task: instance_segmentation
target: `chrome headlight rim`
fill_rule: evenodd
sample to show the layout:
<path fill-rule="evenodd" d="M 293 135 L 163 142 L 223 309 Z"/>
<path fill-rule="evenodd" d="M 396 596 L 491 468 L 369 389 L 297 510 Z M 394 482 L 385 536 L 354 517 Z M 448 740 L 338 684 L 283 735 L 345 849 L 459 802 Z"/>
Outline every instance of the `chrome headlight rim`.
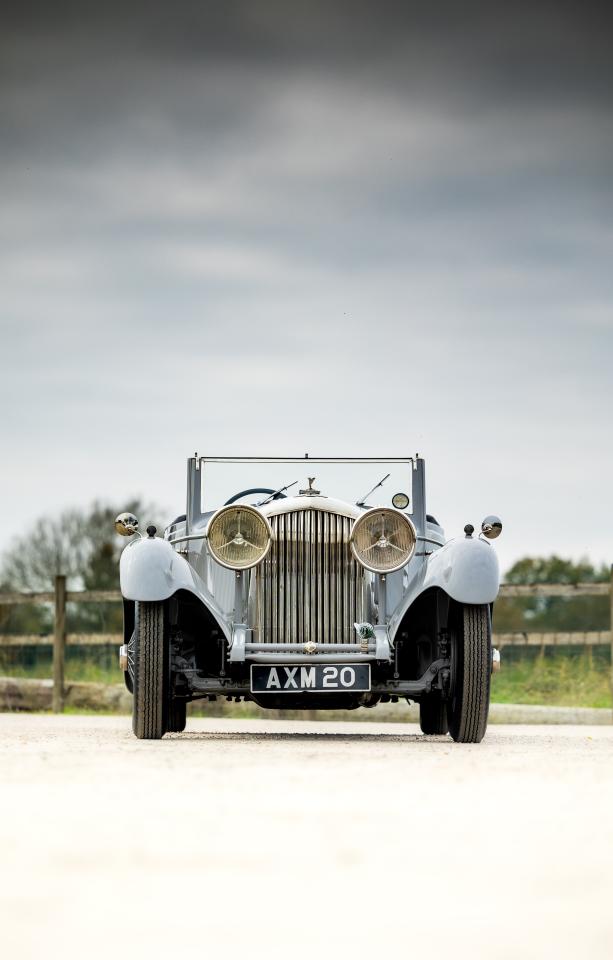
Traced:
<path fill-rule="evenodd" d="M 263 513 L 253 506 L 244 504 L 233 504 L 222 507 L 213 514 L 208 523 L 205 534 L 208 550 L 213 560 L 221 566 L 238 572 L 251 569 L 259 565 L 269 553 L 274 535 L 269 520 Z M 242 512 L 255 515 L 259 521 L 263 521 L 267 534 L 267 543 L 265 548 L 257 559 L 243 564 L 231 563 L 218 556 L 211 544 L 210 533 L 213 526 L 221 517 L 230 514 L 237 514 Z"/>
<path fill-rule="evenodd" d="M 406 514 L 396 508 L 388 507 L 373 507 L 363 513 L 355 520 L 350 537 L 350 546 L 354 557 L 358 563 L 370 572 L 384 576 L 389 573 L 394 573 L 406 566 L 414 555 L 417 542 L 417 533 L 414 523 Z M 410 532 L 412 541 L 412 545 L 403 558 L 395 565 L 382 569 L 367 561 L 359 552 L 355 543 L 355 537 L 361 526 L 374 516 L 382 514 L 389 515 L 401 524 L 405 525 Z"/>

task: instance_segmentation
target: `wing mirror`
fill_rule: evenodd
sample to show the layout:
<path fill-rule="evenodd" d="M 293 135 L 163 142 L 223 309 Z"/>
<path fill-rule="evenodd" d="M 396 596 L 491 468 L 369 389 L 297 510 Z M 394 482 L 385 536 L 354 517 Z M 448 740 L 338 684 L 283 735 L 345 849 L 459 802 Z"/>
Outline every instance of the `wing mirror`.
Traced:
<path fill-rule="evenodd" d="M 122 536 L 131 536 L 138 532 L 138 519 L 132 514 L 128 512 L 123 512 L 117 516 L 114 522 L 115 529 L 118 534 Z"/>
<path fill-rule="evenodd" d="M 491 540 L 495 539 L 502 533 L 502 522 L 496 515 L 488 515 L 483 521 L 481 527 L 482 535 Z"/>

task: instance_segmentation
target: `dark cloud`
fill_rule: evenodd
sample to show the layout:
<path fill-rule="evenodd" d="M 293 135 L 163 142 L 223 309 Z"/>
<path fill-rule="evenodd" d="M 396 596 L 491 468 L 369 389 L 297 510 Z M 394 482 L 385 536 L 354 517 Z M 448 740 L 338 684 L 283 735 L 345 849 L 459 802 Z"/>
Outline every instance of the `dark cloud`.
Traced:
<path fill-rule="evenodd" d="M 568 90 L 583 91 L 587 96 L 607 96 L 612 72 L 607 35 L 611 20 L 609 5 L 601 3 L 576 4 L 573 0 L 508 4 L 492 2 L 435 2 L 427 4 L 385 0 L 377 4 L 362 0 L 349 4 L 302 0 L 288 4 L 280 0 L 217 3 L 179 2 L 173 4 L 125 3 L 27 3 L 11 6 L 4 14 L 2 46 L 5 53 L 31 45 L 41 67 L 62 62 L 68 68 L 102 53 L 111 60 L 129 50 L 136 58 L 151 56 L 159 66 L 171 63 L 189 69 L 192 63 L 234 61 L 252 67 L 260 63 L 286 69 L 312 66 L 344 70 L 353 64 L 368 71 L 375 66 L 397 81 L 425 74 L 430 82 L 438 72 L 444 79 L 451 74 L 486 97 L 507 90 L 514 101 L 525 91 L 556 97 Z"/>

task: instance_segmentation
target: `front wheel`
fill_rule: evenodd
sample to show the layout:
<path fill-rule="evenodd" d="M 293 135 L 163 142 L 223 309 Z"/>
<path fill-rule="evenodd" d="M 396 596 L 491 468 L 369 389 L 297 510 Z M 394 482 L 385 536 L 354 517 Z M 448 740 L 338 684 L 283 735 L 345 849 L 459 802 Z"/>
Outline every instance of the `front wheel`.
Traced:
<path fill-rule="evenodd" d="M 490 610 L 488 605 L 463 605 L 460 609 L 458 618 L 452 638 L 451 676 L 452 690 L 447 710 L 450 735 L 456 742 L 479 743 L 485 735 L 489 710 L 491 663 L 491 637 Z"/>
<path fill-rule="evenodd" d="M 134 734 L 140 739 L 160 739 L 165 733 L 168 716 L 167 641 L 165 634 L 164 607 L 160 602 L 139 602 L 136 607 L 134 633 L 130 646 L 132 650 L 133 684 L 133 710 L 132 725 Z"/>
<path fill-rule="evenodd" d="M 167 728 L 168 732 L 184 732 L 186 725 L 186 712 L 187 702 L 183 700 L 173 698 L 170 702 L 168 723 Z"/>
<path fill-rule="evenodd" d="M 420 714 L 420 727 L 423 733 L 427 735 L 445 735 L 448 731 L 447 704 L 436 694 L 425 695 L 419 704 Z"/>

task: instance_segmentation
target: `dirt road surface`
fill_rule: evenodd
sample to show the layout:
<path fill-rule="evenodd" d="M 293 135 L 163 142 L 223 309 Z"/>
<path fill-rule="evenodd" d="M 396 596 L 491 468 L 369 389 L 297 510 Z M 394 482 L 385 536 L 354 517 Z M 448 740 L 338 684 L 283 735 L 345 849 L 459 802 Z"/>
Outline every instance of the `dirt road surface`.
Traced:
<path fill-rule="evenodd" d="M 423 738 L 415 726 L 233 720 L 190 720 L 187 733 L 141 743 L 132 737 L 127 718 L 0 714 L 0 952 L 3 958 L 116 958 L 175 957 L 186 951 L 197 957 L 354 958 L 369 960 L 387 954 L 453 958 L 610 958 L 613 954 L 613 727 L 492 727 L 482 745 L 455 745 L 447 738 Z"/>

